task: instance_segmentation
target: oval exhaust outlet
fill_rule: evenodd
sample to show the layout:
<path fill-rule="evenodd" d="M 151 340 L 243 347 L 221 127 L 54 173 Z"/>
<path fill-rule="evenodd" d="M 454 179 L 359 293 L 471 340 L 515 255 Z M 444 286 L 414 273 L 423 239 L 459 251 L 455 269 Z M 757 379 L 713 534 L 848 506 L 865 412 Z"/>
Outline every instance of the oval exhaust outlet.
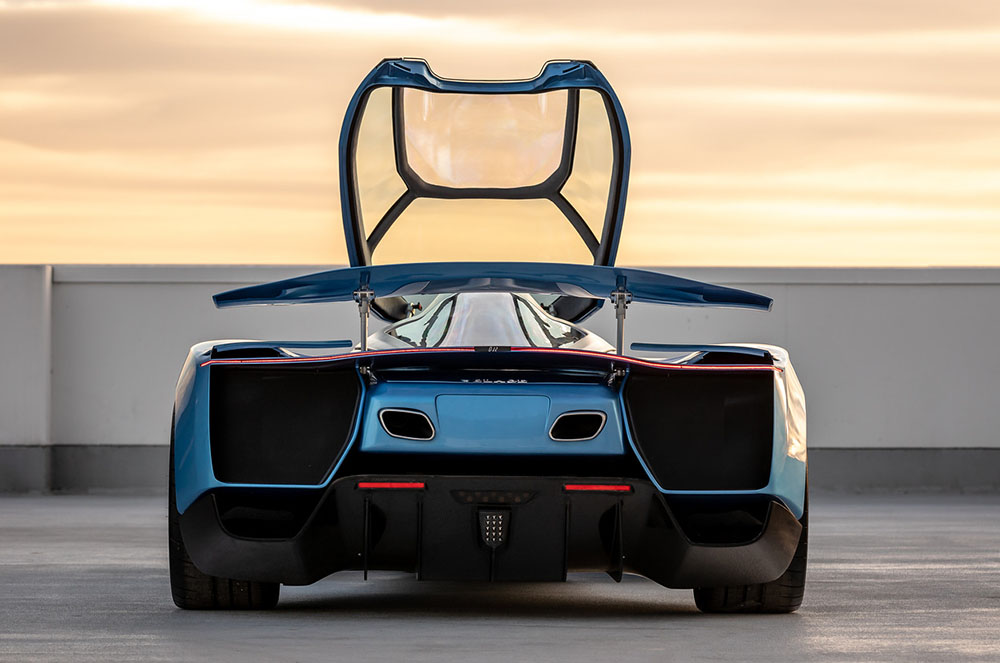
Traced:
<path fill-rule="evenodd" d="M 606 414 L 601 411 L 577 411 L 564 413 L 558 416 L 548 433 L 552 440 L 569 442 L 590 440 L 596 438 L 602 430 L 606 421 Z"/>
<path fill-rule="evenodd" d="M 379 411 L 379 420 L 384 430 L 392 437 L 411 440 L 431 440 L 435 435 L 435 429 L 430 419 L 425 413 L 418 410 L 395 408 L 385 408 Z"/>

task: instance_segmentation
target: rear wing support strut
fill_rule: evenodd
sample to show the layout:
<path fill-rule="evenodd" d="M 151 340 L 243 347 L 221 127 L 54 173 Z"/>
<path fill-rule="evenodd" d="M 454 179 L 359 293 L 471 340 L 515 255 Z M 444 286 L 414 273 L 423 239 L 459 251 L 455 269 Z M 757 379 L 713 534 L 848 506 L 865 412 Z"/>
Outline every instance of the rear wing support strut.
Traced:
<path fill-rule="evenodd" d="M 610 294 L 610 298 L 614 306 L 617 325 L 616 338 L 616 354 L 620 356 L 624 354 L 624 323 L 626 315 L 626 309 L 633 299 L 632 293 L 626 289 L 624 283 L 620 283 L 616 289 Z"/>
<path fill-rule="evenodd" d="M 359 346 L 361 351 L 366 351 L 367 349 L 369 315 L 372 301 L 375 297 L 374 291 L 366 285 L 363 285 L 353 292 L 354 301 L 358 303 L 360 323 L 360 341 Z"/>

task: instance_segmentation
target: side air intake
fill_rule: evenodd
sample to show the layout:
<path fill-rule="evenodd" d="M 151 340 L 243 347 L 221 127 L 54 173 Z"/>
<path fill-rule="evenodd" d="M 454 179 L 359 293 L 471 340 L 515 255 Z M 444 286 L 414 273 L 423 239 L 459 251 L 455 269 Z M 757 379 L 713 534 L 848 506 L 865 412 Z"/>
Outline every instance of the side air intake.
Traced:
<path fill-rule="evenodd" d="M 314 485 L 322 482 L 349 441 L 358 407 L 360 384 L 353 367 L 316 367 L 218 365 L 212 368 L 210 394 L 210 437 L 213 472 L 218 480 L 227 483 L 305 485 Z"/>
<path fill-rule="evenodd" d="M 411 440 L 431 440 L 435 434 L 434 426 L 427 415 L 418 410 L 389 408 L 385 408 L 379 411 L 379 418 L 384 430 L 392 437 Z"/>
<path fill-rule="evenodd" d="M 754 490 L 766 486 L 770 477 L 773 436 L 774 378 L 770 372 L 740 373 L 652 373 L 634 372 L 626 382 L 624 396 L 629 425 L 638 451 L 657 482 L 667 490 Z"/>
<path fill-rule="evenodd" d="M 569 442 L 590 440 L 596 438 L 604 427 L 607 417 L 603 411 L 578 411 L 564 413 L 558 416 L 548 433 L 552 440 Z"/>

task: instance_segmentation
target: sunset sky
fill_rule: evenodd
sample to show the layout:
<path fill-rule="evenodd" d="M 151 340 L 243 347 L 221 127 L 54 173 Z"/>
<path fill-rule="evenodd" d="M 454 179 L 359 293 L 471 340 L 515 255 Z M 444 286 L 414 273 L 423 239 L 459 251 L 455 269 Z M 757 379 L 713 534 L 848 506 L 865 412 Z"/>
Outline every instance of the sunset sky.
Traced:
<path fill-rule="evenodd" d="M 432 0 L 348 2 L 126 0 L 105 2 L 0 0 L 0 263 L 345 263 L 337 179 L 337 141 L 344 110 L 357 83 L 381 57 L 422 56 L 442 76 L 461 78 L 523 78 L 533 76 L 548 58 L 580 58 L 593 60 L 614 85 L 627 112 L 633 143 L 632 177 L 619 263 L 644 265 L 726 265 L 839 266 L 1000 265 L 1000 3 L 986 0 L 838 1 L 760 0 L 545 3 L 523 0 L 484 3 Z"/>

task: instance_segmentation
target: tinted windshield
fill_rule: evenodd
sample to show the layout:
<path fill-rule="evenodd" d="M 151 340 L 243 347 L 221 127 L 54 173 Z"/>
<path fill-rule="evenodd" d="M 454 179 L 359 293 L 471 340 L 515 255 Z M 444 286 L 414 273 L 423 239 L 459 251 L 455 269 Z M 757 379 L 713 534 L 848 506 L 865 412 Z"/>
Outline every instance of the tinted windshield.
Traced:
<path fill-rule="evenodd" d="M 487 346 L 533 347 L 559 347 L 581 341 L 586 335 L 585 331 L 546 313 L 526 297 L 507 293 L 465 293 L 439 297 L 423 311 L 412 317 L 386 328 L 385 333 L 415 347 L 464 347 Z"/>
<path fill-rule="evenodd" d="M 386 329 L 384 333 L 397 338 L 414 347 L 436 347 L 440 346 L 449 327 L 454 313 L 455 295 L 445 298 L 439 298 L 434 302 L 422 313 L 414 317 L 395 324 Z"/>
<path fill-rule="evenodd" d="M 549 316 L 536 305 L 523 297 L 514 295 L 518 313 L 518 319 L 527 338 L 532 346 L 539 347 L 558 347 L 576 342 L 582 339 L 584 334 L 581 330 L 564 321 Z"/>

